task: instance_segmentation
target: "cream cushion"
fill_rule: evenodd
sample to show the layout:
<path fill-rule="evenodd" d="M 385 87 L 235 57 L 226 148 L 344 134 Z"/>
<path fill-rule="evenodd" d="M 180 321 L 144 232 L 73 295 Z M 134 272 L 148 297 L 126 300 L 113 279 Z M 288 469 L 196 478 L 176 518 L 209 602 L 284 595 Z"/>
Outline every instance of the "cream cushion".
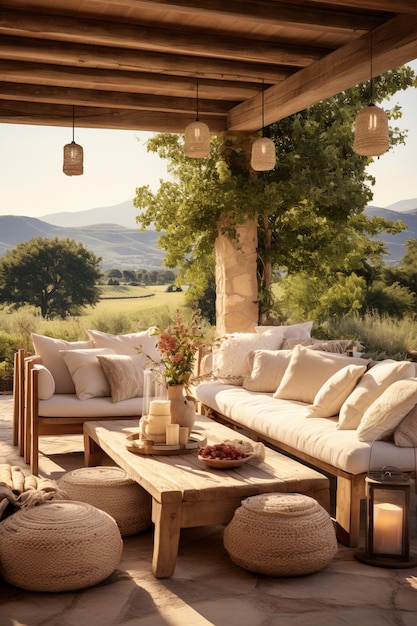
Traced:
<path fill-rule="evenodd" d="M 396 381 L 385 390 L 369 407 L 365 412 L 357 430 L 357 433 L 359 441 L 370 442 L 377 440 L 392 438 L 393 433 L 402 420 L 417 404 L 417 379 L 410 379 Z"/>
<path fill-rule="evenodd" d="M 363 365 L 364 361 L 359 358 L 354 358 L 332 353 L 312 350 L 301 345 L 297 345 L 294 349 L 288 366 L 281 382 L 274 394 L 274 398 L 299 401 L 309 404 L 313 404 L 317 393 L 323 385 L 334 373 L 348 365 Z"/>
<path fill-rule="evenodd" d="M 411 410 L 403 419 L 394 431 L 394 444 L 400 447 L 417 447 L 417 406 L 414 406 Z"/>
<path fill-rule="evenodd" d="M 91 348 L 86 350 L 65 350 L 61 351 L 64 360 L 69 370 L 73 380 L 76 394 L 79 400 L 88 400 L 97 397 L 105 397 L 111 395 L 109 382 L 97 360 L 97 355 L 112 354 L 111 350 L 107 348 Z"/>
<path fill-rule="evenodd" d="M 228 334 L 216 341 L 213 347 L 213 376 L 226 382 L 242 385 L 244 378 L 250 374 L 249 357 L 250 352 L 261 349 L 279 349 L 281 341 L 272 333 L 267 332 L 263 333 L 234 333 Z"/>
<path fill-rule="evenodd" d="M 338 428 L 344 430 L 357 429 L 366 410 L 391 384 L 398 380 L 413 377 L 415 372 L 413 363 L 405 361 L 384 360 L 376 364 L 367 371 L 343 404 L 340 410 L 339 417 Z"/>
<path fill-rule="evenodd" d="M 75 393 L 75 387 L 69 371 L 59 351 L 66 350 L 94 348 L 92 341 L 81 341 L 71 342 L 33 333 L 31 335 L 36 354 L 41 357 L 42 363 L 51 373 L 55 382 L 55 393 Z"/>
<path fill-rule="evenodd" d="M 38 370 L 38 396 L 39 400 L 47 400 L 52 397 L 55 392 L 55 382 L 54 378 L 49 370 L 42 364 L 34 364 L 33 369 Z"/>
<path fill-rule="evenodd" d="M 337 416 L 343 403 L 354 388 L 359 380 L 366 371 L 367 365 L 363 365 L 348 365 L 339 370 L 328 379 L 319 390 L 315 396 L 313 405 L 309 407 L 309 417 L 330 417 Z"/>
<path fill-rule="evenodd" d="M 161 356 L 157 348 L 158 338 L 155 327 L 151 327 L 146 330 L 134 333 L 130 333 L 121 335 L 116 335 L 95 330 L 88 330 L 87 332 L 90 338 L 94 343 L 94 347 L 99 348 L 108 348 L 112 349 L 114 353 L 135 356 L 140 354 L 144 366 L 149 359 L 156 362 L 160 361 Z"/>
<path fill-rule="evenodd" d="M 286 338 L 303 339 L 307 339 L 311 337 L 311 333 L 313 325 L 313 321 L 309 321 L 307 322 L 289 325 L 273 326 L 256 326 L 255 329 L 257 333 L 270 332 L 282 337 L 282 339 Z"/>
<path fill-rule="evenodd" d="M 143 395 L 143 387 L 144 377 L 143 362 L 141 356 L 132 356 L 116 354 L 110 355 L 98 355 L 97 358 L 109 383 L 113 402 L 118 402 Z"/>
<path fill-rule="evenodd" d="M 246 377 L 243 382 L 243 387 L 249 391 L 268 392 L 272 393 L 276 390 L 280 383 L 291 358 L 292 351 L 288 350 L 257 350 L 249 353 L 249 366 L 251 370 L 250 375 Z"/>

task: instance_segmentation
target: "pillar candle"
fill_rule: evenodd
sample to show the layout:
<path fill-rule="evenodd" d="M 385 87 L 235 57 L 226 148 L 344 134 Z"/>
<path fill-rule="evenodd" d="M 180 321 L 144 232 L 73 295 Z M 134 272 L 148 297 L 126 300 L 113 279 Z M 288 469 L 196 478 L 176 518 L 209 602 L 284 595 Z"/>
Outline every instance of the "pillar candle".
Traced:
<path fill-rule="evenodd" d="M 177 424 L 170 424 L 166 426 L 166 443 L 170 445 L 175 445 L 179 443 L 179 425 Z"/>
<path fill-rule="evenodd" d="M 374 505 L 374 526 L 373 551 L 377 553 L 398 554 L 402 554 L 402 534 L 403 510 L 400 506 L 389 503 L 380 503 Z"/>

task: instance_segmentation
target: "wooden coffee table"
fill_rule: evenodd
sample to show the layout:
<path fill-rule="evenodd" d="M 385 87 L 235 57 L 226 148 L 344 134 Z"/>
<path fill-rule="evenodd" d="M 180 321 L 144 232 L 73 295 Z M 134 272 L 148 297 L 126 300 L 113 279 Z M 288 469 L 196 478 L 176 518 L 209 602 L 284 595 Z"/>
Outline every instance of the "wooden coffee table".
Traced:
<path fill-rule="evenodd" d="M 152 520 L 155 526 L 152 571 L 157 578 L 172 577 L 175 568 L 181 528 L 193 527 L 228 523 L 243 499 L 260 493 L 279 492 L 290 492 L 306 494 L 316 499 L 325 509 L 329 511 L 329 482 L 326 477 L 298 462 L 268 448 L 265 449 L 265 460 L 260 465 L 250 461 L 235 469 L 211 469 L 197 458 L 197 451 L 173 456 L 142 455 L 131 452 L 126 448 L 129 444 L 128 436 L 138 431 L 138 420 L 127 420 L 86 422 L 84 426 L 85 466 L 101 465 L 103 451 L 134 480 L 142 486 L 152 497 Z M 206 436 L 208 444 L 234 439 L 251 440 L 206 417 L 197 416 L 193 431 Z"/>

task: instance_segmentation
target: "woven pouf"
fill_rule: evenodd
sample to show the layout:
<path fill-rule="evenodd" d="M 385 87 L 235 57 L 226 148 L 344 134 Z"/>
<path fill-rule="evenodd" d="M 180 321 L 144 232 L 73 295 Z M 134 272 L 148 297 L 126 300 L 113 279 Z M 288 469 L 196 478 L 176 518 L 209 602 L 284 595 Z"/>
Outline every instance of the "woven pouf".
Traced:
<path fill-rule="evenodd" d="M 111 515 L 116 521 L 122 536 L 138 533 L 148 528 L 151 524 L 151 510 L 152 500 L 150 494 L 128 476 L 124 470 L 118 467 L 96 466 L 98 467 L 82 468 L 66 473 L 59 481 L 59 487 L 68 494 L 70 499 L 87 502 Z"/>
<path fill-rule="evenodd" d="M 0 575 L 9 583 L 17 587 L 31 591 L 52 592 L 59 592 L 80 589 L 95 585 L 104 580 L 112 573 L 120 561 L 123 544 L 120 532 L 114 519 L 106 513 L 86 503 L 66 500 L 68 501 L 49 502 L 33 507 L 21 509 L 0 523 Z"/>
<path fill-rule="evenodd" d="M 313 573 L 321 569 L 336 555 L 337 543 L 333 526 L 330 516 L 318 502 L 311 497 L 299 494 L 285 494 L 271 493 L 246 498 L 235 512 L 233 518 L 224 531 L 224 546 L 230 557 L 237 565 L 254 572 L 272 576 L 295 576 Z"/>

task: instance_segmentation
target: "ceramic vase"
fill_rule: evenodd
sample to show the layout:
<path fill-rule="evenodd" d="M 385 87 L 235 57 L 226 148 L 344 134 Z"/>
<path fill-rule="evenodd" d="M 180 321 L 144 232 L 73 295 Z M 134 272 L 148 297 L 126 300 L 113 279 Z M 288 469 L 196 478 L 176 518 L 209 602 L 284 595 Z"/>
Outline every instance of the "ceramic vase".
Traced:
<path fill-rule="evenodd" d="M 195 407 L 194 402 L 186 398 L 184 385 L 180 384 L 175 385 L 168 385 L 168 398 L 171 402 L 171 423 L 175 423 L 187 427 L 191 430 L 194 424 L 195 418 Z"/>

